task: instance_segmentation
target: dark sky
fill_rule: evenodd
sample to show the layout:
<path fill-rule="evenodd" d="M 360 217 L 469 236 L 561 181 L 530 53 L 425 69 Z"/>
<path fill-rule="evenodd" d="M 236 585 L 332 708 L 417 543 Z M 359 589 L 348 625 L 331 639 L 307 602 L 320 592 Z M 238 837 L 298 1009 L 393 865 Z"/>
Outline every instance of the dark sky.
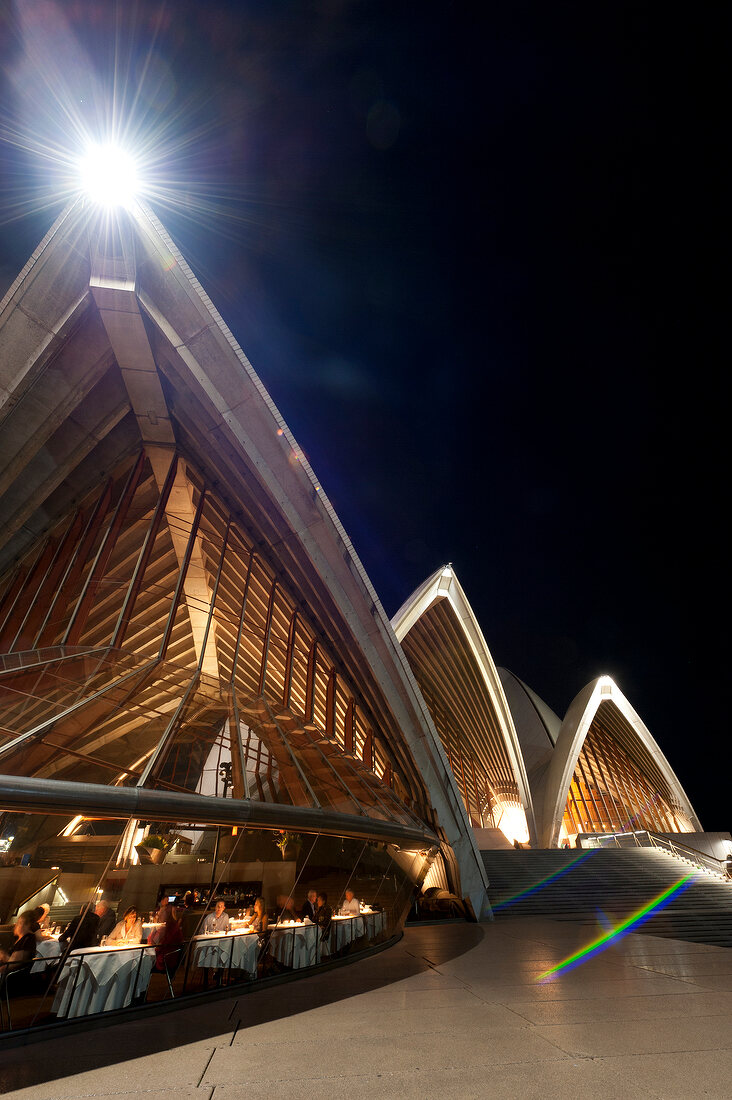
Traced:
<path fill-rule="evenodd" d="M 578 690 L 600 673 L 612 674 L 666 752 L 708 829 L 730 827 L 723 684 L 726 678 L 727 564 L 723 559 L 728 459 L 718 315 L 726 207 L 722 184 L 724 84 L 714 45 L 724 36 L 713 7 L 630 3 L 506 3 L 477 5 L 339 0 L 310 2 L 124 4 L 71 0 L 60 9 L 103 85 L 116 63 L 143 92 L 134 110 L 190 141 L 164 163 L 183 201 L 177 210 L 155 206 L 223 314 L 312 462 L 390 615 L 431 571 L 452 560 L 495 658 L 531 685 L 561 716 Z M 43 88 L 26 100 L 14 93 L 32 9 L 36 40 L 53 21 L 48 4 L 36 0 L 7 11 L 0 33 L 5 124 L 41 109 Z M 51 224 L 54 208 L 0 225 L 0 291 Z M 0 146 L 5 209 L 28 176 L 38 185 L 46 168 L 38 159 Z"/>

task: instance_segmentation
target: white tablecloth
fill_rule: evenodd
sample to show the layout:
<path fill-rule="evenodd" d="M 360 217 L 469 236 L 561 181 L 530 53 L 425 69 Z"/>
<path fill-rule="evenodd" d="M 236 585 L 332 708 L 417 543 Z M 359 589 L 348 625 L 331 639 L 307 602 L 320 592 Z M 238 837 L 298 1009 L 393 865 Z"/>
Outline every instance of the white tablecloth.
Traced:
<path fill-rule="evenodd" d="M 363 919 L 359 916 L 333 916 L 330 941 L 331 950 L 335 952 L 344 948 L 364 933 Z"/>
<path fill-rule="evenodd" d="M 311 923 L 307 924 L 298 924 L 287 922 L 278 925 L 272 929 L 269 945 L 270 954 L 283 965 L 297 969 L 315 965 L 316 961 L 317 931 L 317 926 Z"/>
<path fill-rule="evenodd" d="M 154 948 L 132 946 L 119 948 L 89 948 L 72 951 L 63 967 L 52 1009 L 60 1017 L 68 1018 L 117 1009 L 129 1005 L 134 997 L 140 996 L 146 992 L 155 958 Z"/>
<path fill-rule="evenodd" d="M 374 939 L 385 930 L 386 924 L 386 915 L 382 910 L 381 912 L 365 913 L 360 914 L 364 924 L 364 928 L 366 936 L 370 940 Z"/>
<path fill-rule="evenodd" d="M 194 965 L 209 968 L 229 968 L 246 971 L 252 979 L 257 976 L 258 936 L 255 932 L 236 932 L 196 935 L 192 940 L 194 947 Z"/>
<path fill-rule="evenodd" d="M 48 965 L 61 956 L 61 946 L 57 938 L 51 938 L 40 941 L 36 946 L 36 954 L 49 962 L 38 961 L 34 963 L 31 969 L 31 973 L 44 973 Z"/>

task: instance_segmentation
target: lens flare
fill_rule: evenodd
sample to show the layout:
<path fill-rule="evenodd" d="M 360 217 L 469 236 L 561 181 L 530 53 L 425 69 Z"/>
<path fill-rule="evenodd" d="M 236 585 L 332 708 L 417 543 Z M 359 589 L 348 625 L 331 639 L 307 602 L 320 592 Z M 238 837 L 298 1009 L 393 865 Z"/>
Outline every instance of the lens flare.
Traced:
<path fill-rule="evenodd" d="M 65 205 L 78 201 L 95 202 L 111 227 L 116 227 L 118 214 L 139 202 L 194 226 L 230 240 L 232 231 L 270 222 L 272 204 L 254 196 L 239 174 L 220 177 L 215 168 L 232 156 L 231 127 L 243 125 L 243 108 L 221 111 L 209 91 L 175 78 L 176 54 L 168 60 L 162 55 L 172 46 L 170 5 L 157 5 L 142 36 L 139 32 L 139 5 L 97 5 L 100 27 L 107 28 L 109 49 L 99 54 L 92 45 L 101 37 L 97 28 L 89 39 L 80 5 L 18 0 L 2 29 L 18 44 L 17 58 L 7 70 L 10 92 L 0 103 L 0 150 L 4 155 L 2 186 L 0 190 L 0 226 L 47 211 L 55 217 Z"/>
<path fill-rule="evenodd" d="M 522 891 L 492 906 L 494 912 L 507 907 L 524 898 L 538 892 L 551 883 L 559 879 L 568 873 L 575 867 L 589 858 L 593 855 L 593 851 L 585 851 L 560 869 L 551 873 Z"/>
<path fill-rule="evenodd" d="M 506 804 L 501 807 L 501 815 L 497 822 L 497 827 L 502 831 L 509 842 L 527 843 L 529 839 L 529 835 L 525 812 L 522 807 Z"/>
<path fill-rule="evenodd" d="M 656 913 L 661 911 L 692 884 L 696 877 L 696 872 L 691 872 L 649 902 L 616 927 L 569 957 L 539 975 L 536 980 L 543 984 L 554 979 L 561 973 L 568 972 L 598 954 L 647 921 Z"/>
<path fill-rule="evenodd" d="M 106 143 L 90 147 L 80 161 L 79 170 L 82 189 L 98 204 L 106 207 L 129 206 L 137 193 L 139 185 L 139 175 L 134 157 L 125 150 L 111 143 Z"/>

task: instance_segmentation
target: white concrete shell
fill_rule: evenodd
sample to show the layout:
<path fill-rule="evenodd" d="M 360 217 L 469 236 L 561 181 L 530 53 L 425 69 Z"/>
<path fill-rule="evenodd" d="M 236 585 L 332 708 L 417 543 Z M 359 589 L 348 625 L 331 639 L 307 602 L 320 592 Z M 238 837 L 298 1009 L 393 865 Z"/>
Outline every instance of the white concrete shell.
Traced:
<path fill-rule="evenodd" d="M 601 705 L 609 704 L 617 710 L 627 743 L 633 745 L 646 766 L 642 769 L 649 782 L 664 787 L 673 804 L 674 810 L 688 820 L 690 830 L 703 830 L 687 796 L 669 763 L 645 724 L 612 679 L 603 675 L 589 684 L 577 695 L 569 707 L 562 723 L 550 764 L 543 781 L 540 801 L 542 806 L 540 830 L 540 842 L 543 847 L 555 847 L 559 842 L 560 831 L 570 786 L 580 752 Z"/>
<path fill-rule="evenodd" d="M 79 199 L 62 213 L 0 304 L 0 401 L 3 452 L 0 464 L 0 572 L 27 551 L 67 505 L 64 478 L 79 471 L 74 491 L 81 497 L 98 473 L 81 464 L 102 440 L 114 459 L 142 441 L 151 452 L 169 450 L 179 432 L 185 432 L 187 448 L 232 496 L 246 502 L 257 539 L 275 550 L 289 579 L 357 678 L 368 685 L 373 706 L 399 734 L 394 749 L 421 776 L 445 837 L 457 857 L 464 893 L 479 916 L 487 907 L 485 873 L 458 792 L 427 709 L 388 618 L 356 552 L 304 454 L 242 350 L 168 234 L 149 208 L 136 203 L 123 224 L 124 256 L 106 255 L 87 203 Z M 72 390 L 58 364 L 84 323 L 84 377 Z M 80 424 L 73 421 L 76 405 L 116 363 L 120 373 Z M 49 514 L 47 502 L 53 492 L 58 514 Z M 53 454 L 46 446 L 53 435 Z"/>
<path fill-rule="evenodd" d="M 446 600 L 463 635 L 465 646 L 472 656 L 481 678 L 485 706 L 492 714 L 498 725 L 504 749 L 507 754 L 521 804 L 525 812 L 530 841 L 535 844 L 537 839 L 537 830 L 531 793 L 517 734 L 501 680 L 485 639 L 464 591 L 451 565 L 446 565 L 436 571 L 417 589 L 395 614 L 391 622 L 401 643 L 418 622 L 438 602 Z M 472 750 L 480 755 L 481 746 L 475 745 Z M 459 692 L 459 686 L 455 683 L 454 690 Z"/>

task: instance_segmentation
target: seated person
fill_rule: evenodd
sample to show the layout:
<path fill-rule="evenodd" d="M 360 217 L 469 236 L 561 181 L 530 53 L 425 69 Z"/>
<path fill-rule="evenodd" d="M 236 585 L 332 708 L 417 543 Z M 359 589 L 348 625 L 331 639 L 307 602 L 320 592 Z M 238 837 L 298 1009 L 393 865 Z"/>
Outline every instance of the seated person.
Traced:
<path fill-rule="evenodd" d="M 70 945 L 72 949 L 91 947 L 95 945 L 99 920 L 90 903 L 81 906 L 80 913 L 69 922 L 59 937 L 59 942 L 64 946 Z"/>
<path fill-rule="evenodd" d="M 303 920 L 307 919 L 314 923 L 315 923 L 315 913 L 317 902 L 317 893 L 314 889 L 308 890 L 307 898 L 303 905 L 301 912 L 301 917 Z"/>
<path fill-rule="evenodd" d="M 290 896 L 280 896 L 277 900 L 277 919 L 280 921 L 289 921 L 300 922 L 300 917 L 294 903 L 294 899 Z"/>
<path fill-rule="evenodd" d="M 49 934 L 51 929 L 50 910 L 50 905 L 47 903 L 42 903 L 35 911 L 37 921 L 39 925 L 39 930 L 41 934 Z"/>
<path fill-rule="evenodd" d="M 100 901 L 95 908 L 95 912 L 99 919 L 99 923 L 97 931 L 97 943 L 101 942 L 102 938 L 109 936 L 117 923 L 116 915 L 113 909 L 104 901 Z"/>
<path fill-rule="evenodd" d="M 230 925 L 230 919 L 225 908 L 225 902 L 221 899 L 216 899 L 214 912 L 207 915 L 203 922 L 202 929 L 202 933 L 225 932 L 229 931 Z"/>
<path fill-rule="evenodd" d="M 180 946 L 183 942 L 183 933 L 177 921 L 170 914 L 163 925 L 152 930 L 147 943 L 156 947 L 155 971 L 160 972 L 165 972 L 166 966 L 171 973 L 175 970 L 180 960 L 182 953 Z"/>
<path fill-rule="evenodd" d="M 177 919 L 177 913 L 173 905 L 165 895 L 161 900 L 158 908 L 155 914 L 155 923 L 165 923 L 169 916 L 173 916 L 174 919 Z"/>
<path fill-rule="evenodd" d="M 341 915 L 356 916 L 360 914 L 360 901 L 356 898 L 353 890 L 348 887 L 345 891 L 345 897 L 340 910 Z"/>
<path fill-rule="evenodd" d="M 252 915 L 246 918 L 250 930 L 260 933 L 266 932 L 269 922 L 263 897 L 258 897 L 254 904 L 254 910 Z"/>
<path fill-rule="evenodd" d="M 138 915 L 136 907 L 130 906 L 125 912 L 123 919 L 114 926 L 107 939 L 107 943 L 126 944 L 138 944 L 142 942 L 143 931 L 142 922 Z"/>
<path fill-rule="evenodd" d="M 35 935 L 40 931 L 40 922 L 39 918 L 42 913 L 41 907 L 40 906 L 36 908 L 30 909 L 23 911 L 27 914 L 31 921 L 31 932 Z"/>
<path fill-rule="evenodd" d="M 37 943 L 44 938 L 42 926 L 42 922 L 46 913 L 43 906 L 39 906 L 31 910 L 25 911 L 30 915 L 32 923 L 31 929 Z"/>
<path fill-rule="evenodd" d="M 28 965 L 36 954 L 36 942 L 35 933 L 31 930 L 36 922 L 34 911 L 24 911 L 17 916 L 13 930 L 15 936 L 8 952 L 0 950 L 0 983 L 11 975 L 26 969 L 27 973 L 12 979 L 8 986 L 8 993 L 23 993 L 30 976 L 30 969 Z"/>
<path fill-rule="evenodd" d="M 320 930 L 321 939 L 324 939 L 329 935 L 333 913 L 331 908 L 328 904 L 328 897 L 326 892 L 322 892 L 317 894 L 317 907 L 315 915 L 315 922 Z"/>

